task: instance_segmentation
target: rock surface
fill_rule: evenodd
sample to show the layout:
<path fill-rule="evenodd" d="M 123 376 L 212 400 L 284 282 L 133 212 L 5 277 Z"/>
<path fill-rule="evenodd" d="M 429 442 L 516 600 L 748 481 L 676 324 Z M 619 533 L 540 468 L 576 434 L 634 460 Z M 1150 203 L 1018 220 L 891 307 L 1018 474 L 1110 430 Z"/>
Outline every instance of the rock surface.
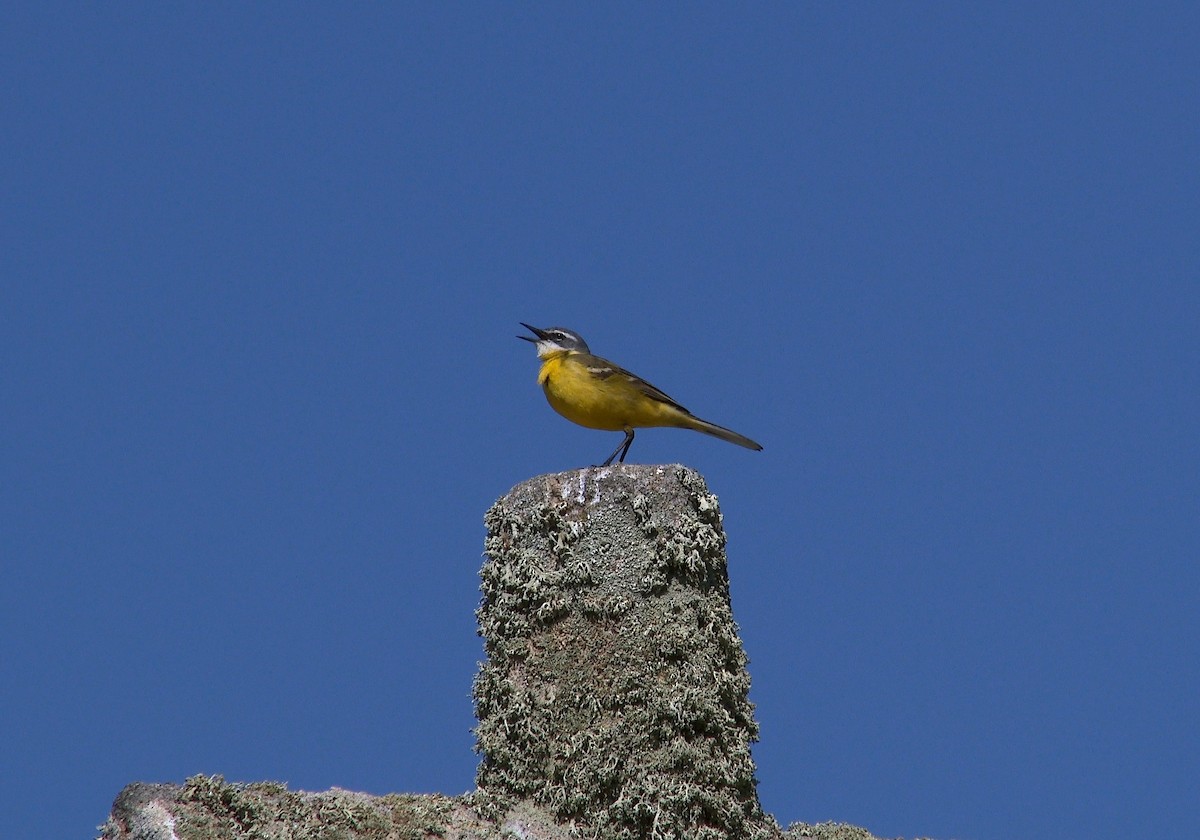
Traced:
<path fill-rule="evenodd" d="M 336 789 L 320 793 L 294 792 L 277 783 L 233 784 L 218 777 L 195 776 L 182 785 L 132 783 L 121 792 L 102 831 L 104 840 L 427 840 L 568 840 L 589 834 L 555 822 L 548 812 L 527 802 L 505 804 L 478 791 L 456 797 L 396 794 L 373 796 Z M 786 840 L 877 840 L 863 829 L 837 823 L 796 824 L 781 836 Z"/>
<path fill-rule="evenodd" d="M 541 476 L 518 485 L 489 510 L 479 623 L 488 658 L 475 679 L 479 789 L 459 797 L 393 794 L 377 797 L 335 789 L 320 793 L 295 792 L 278 783 L 229 784 L 220 777 L 195 776 L 182 785 L 131 784 L 121 792 L 102 831 L 104 840 L 318 840 L 405 840 L 409 838 L 557 840 L 563 838 L 719 840 L 815 837 L 824 840 L 874 840 L 862 829 L 830 823 L 793 825 L 786 833 L 759 806 L 750 747 L 758 732 L 750 702 L 746 657 L 732 618 L 720 508 L 699 474 L 683 466 L 622 465 Z"/>
<path fill-rule="evenodd" d="M 616 466 L 543 476 L 519 485 L 490 509 L 479 623 L 488 658 L 475 682 L 480 789 L 535 801 L 562 821 L 589 826 L 603 837 L 753 838 L 778 836 L 778 829 L 759 808 L 750 747 L 758 732 L 749 698 L 746 659 L 732 616 L 720 508 L 698 473 L 680 466 Z"/>

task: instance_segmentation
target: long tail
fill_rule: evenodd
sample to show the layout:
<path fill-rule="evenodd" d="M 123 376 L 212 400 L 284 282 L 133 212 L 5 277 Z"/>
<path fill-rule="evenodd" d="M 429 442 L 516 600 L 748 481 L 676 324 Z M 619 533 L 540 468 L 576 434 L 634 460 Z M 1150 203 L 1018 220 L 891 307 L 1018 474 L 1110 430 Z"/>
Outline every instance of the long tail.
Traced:
<path fill-rule="evenodd" d="M 701 419 L 689 414 L 686 419 L 686 427 L 701 432 L 711 435 L 726 441 L 753 450 L 760 451 L 764 448 L 756 442 L 744 436 L 729 429 Z"/>

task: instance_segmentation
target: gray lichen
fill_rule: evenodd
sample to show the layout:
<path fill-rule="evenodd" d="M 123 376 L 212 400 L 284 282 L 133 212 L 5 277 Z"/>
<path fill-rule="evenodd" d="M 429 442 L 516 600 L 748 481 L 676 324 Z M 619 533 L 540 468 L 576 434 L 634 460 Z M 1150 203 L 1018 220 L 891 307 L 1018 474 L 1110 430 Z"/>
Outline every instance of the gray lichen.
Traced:
<path fill-rule="evenodd" d="M 337 789 L 320 793 L 293 792 L 282 784 L 270 782 L 247 784 L 227 783 L 220 775 L 190 777 L 184 785 L 131 785 L 118 797 L 109 821 L 102 828 L 102 838 L 138 840 L 304 840 L 417 840 L 443 836 L 462 804 L 450 797 L 421 795 L 390 795 L 379 798 Z"/>
<path fill-rule="evenodd" d="M 517 487 L 489 510 L 479 623 L 488 656 L 475 681 L 477 750 L 484 755 L 476 778 L 481 788 L 536 802 L 588 835 L 609 838 L 685 838 L 770 837 L 779 831 L 758 805 L 750 746 L 758 732 L 748 694 L 746 659 L 731 613 L 721 517 L 717 503 L 699 475 L 686 467 L 620 467 L 543 476 Z"/>

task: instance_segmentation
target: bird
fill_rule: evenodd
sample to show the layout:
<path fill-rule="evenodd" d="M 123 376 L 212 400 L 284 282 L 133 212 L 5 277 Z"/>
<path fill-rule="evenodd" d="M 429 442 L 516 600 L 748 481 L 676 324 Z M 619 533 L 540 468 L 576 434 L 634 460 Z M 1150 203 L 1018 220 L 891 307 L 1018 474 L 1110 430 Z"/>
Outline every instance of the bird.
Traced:
<path fill-rule="evenodd" d="M 517 335 L 517 338 L 535 343 L 538 357 L 542 362 L 537 378 L 551 407 L 562 416 L 579 425 L 592 429 L 624 432 L 625 438 L 600 466 L 609 466 L 615 458 L 622 464 L 635 437 L 635 428 L 658 427 L 675 427 L 699 431 L 752 450 L 761 451 L 763 447 L 751 439 L 729 429 L 697 417 L 661 390 L 613 362 L 592 354 L 586 342 L 577 332 L 561 327 L 539 328 L 520 322 L 533 336 Z"/>

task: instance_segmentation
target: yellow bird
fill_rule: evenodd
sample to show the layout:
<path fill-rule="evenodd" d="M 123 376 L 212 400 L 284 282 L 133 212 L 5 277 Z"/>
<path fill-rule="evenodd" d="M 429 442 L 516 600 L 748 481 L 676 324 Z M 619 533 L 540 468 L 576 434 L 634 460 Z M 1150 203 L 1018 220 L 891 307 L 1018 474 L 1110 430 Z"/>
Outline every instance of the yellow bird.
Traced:
<path fill-rule="evenodd" d="M 731 430 L 696 417 L 662 391 L 639 377 L 605 359 L 592 354 L 583 338 L 573 331 L 559 327 L 542 329 L 520 322 L 535 335 L 516 337 L 535 343 L 538 357 L 543 362 L 537 378 L 551 407 L 572 422 L 591 429 L 625 432 L 625 439 L 600 466 L 607 466 L 619 455 L 619 462 L 623 462 L 635 436 L 634 428 L 655 427 L 675 427 L 695 430 L 750 449 L 761 451 L 763 447 L 754 441 Z"/>

